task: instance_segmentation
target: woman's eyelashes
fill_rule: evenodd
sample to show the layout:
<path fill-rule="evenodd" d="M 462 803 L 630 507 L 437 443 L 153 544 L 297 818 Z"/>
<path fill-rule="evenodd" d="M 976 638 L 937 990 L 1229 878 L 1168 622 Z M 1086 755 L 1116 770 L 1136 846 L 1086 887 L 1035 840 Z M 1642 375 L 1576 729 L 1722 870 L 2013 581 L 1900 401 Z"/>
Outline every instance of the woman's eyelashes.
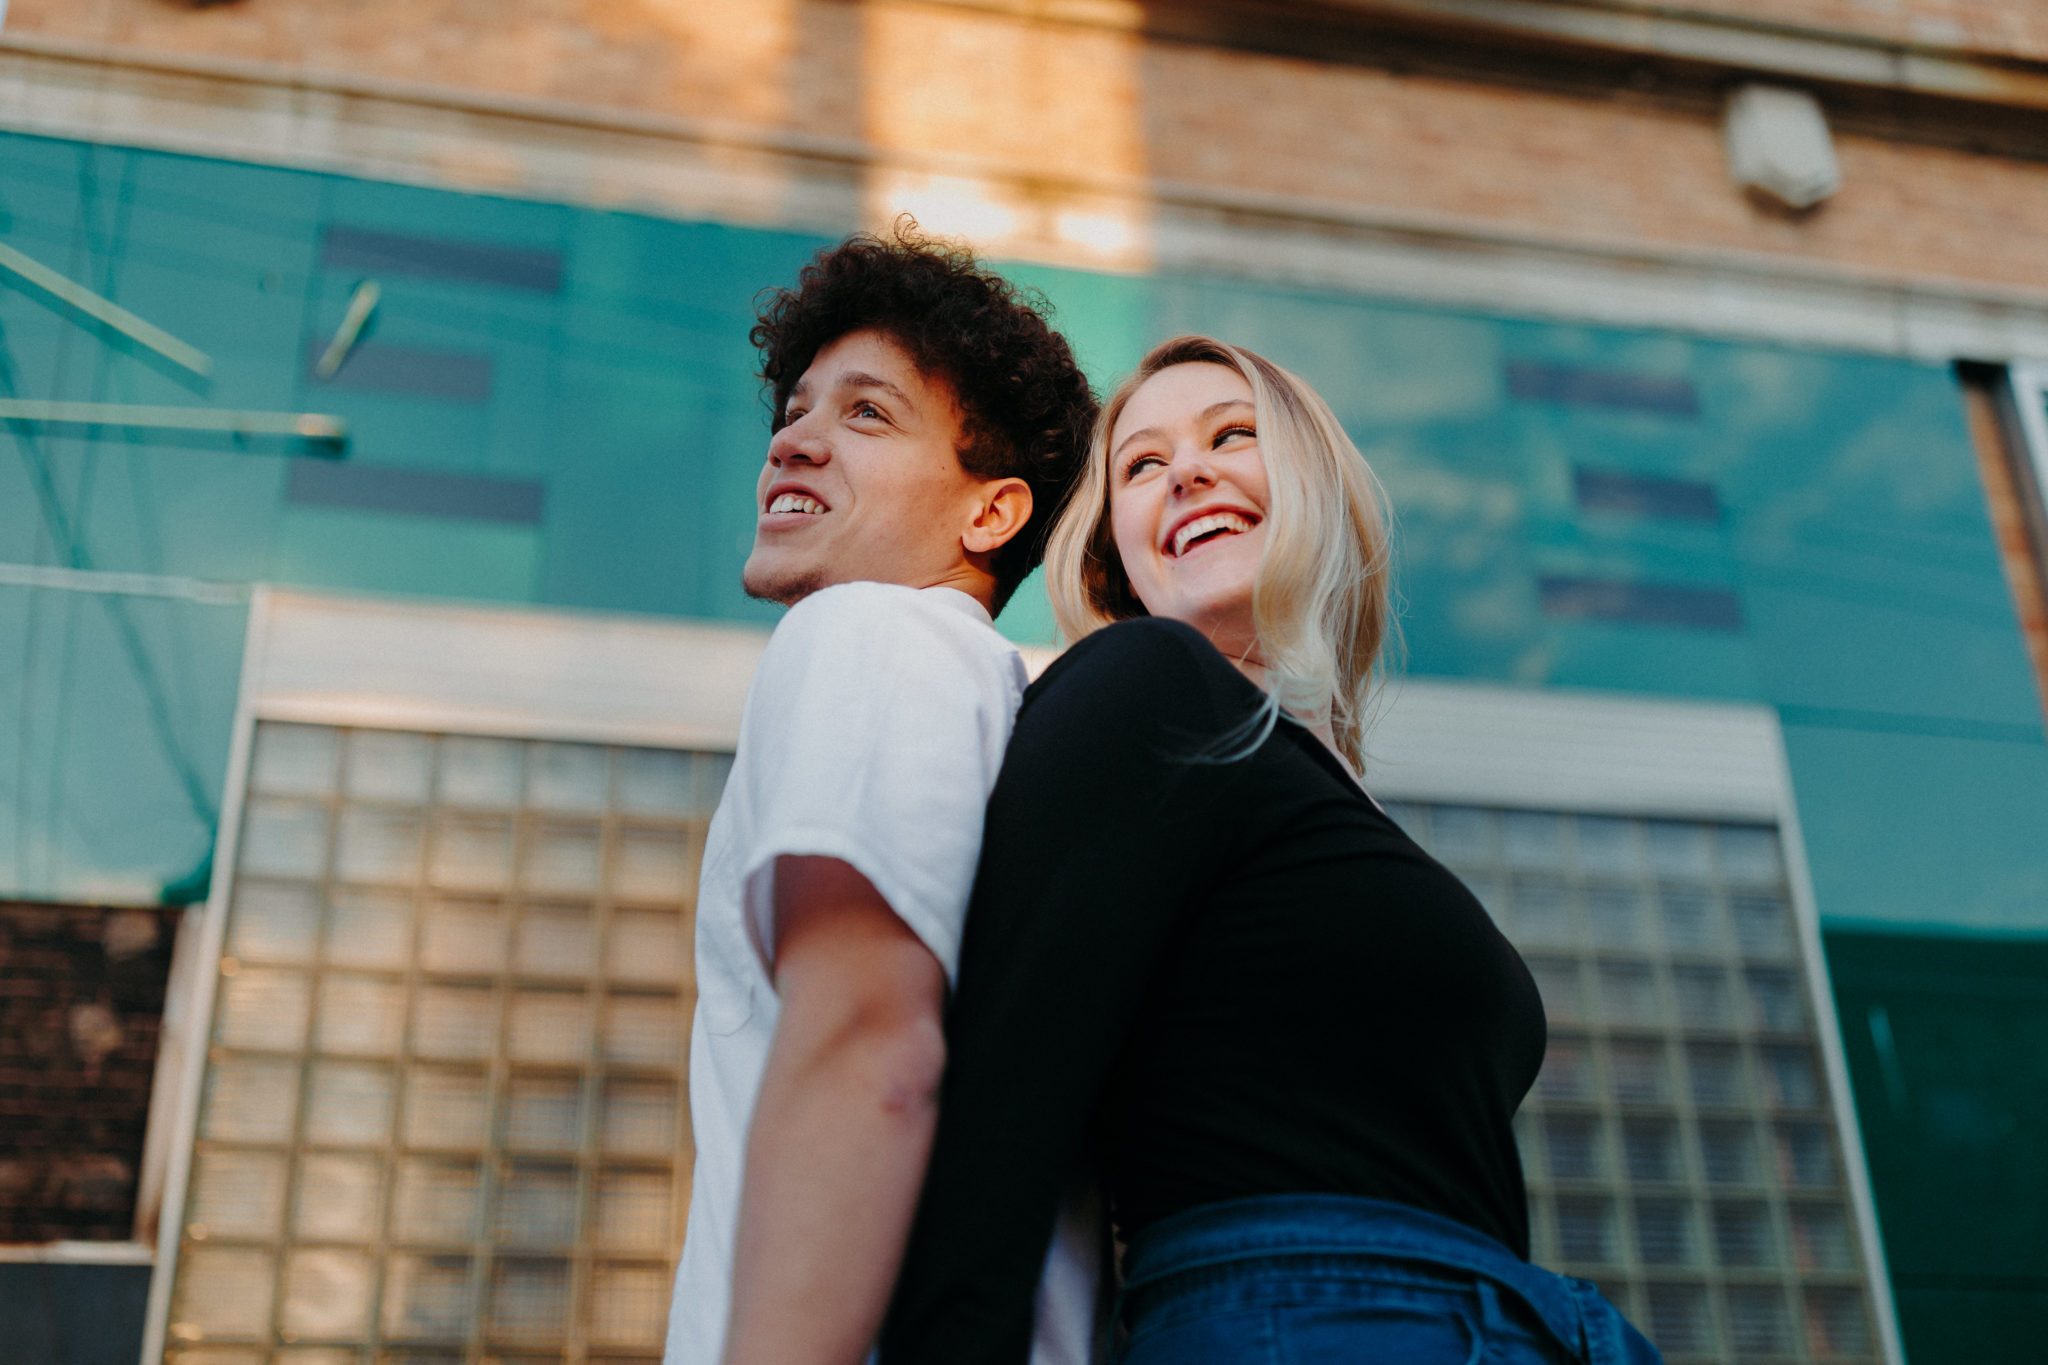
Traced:
<path fill-rule="evenodd" d="M 1136 456 L 1125 463 L 1123 471 L 1123 478 L 1128 481 L 1140 474 L 1146 465 L 1164 465 L 1165 461 L 1161 456 L 1151 453 L 1144 453 Z"/>
<path fill-rule="evenodd" d="M 1232 423 L 1218 429 L 1210 439 L 1209 446 L 1210 450 L 1217 450 L 1238 439 L 1256 440 L 1256 429 L 1248 423 Z M 1122 478 L 1127 482 L 1143 472 L 1147 465 L 1165 466 L 1166 458 L 1158 453 L 1148 452 L 1136 455 L 1125 462 L 1122 471 Z"/>

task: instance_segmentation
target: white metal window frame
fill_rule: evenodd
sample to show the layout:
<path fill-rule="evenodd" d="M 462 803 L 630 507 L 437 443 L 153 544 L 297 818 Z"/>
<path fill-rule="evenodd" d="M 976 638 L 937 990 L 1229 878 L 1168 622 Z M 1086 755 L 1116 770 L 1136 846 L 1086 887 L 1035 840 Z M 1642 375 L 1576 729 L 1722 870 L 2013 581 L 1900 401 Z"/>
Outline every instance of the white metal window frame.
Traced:
<path fill-rule="evenodd" d="M 2034 489 L 2045 505 L 2036 510 L 2044 517 L 2048 517 L 2048 361 L 2014 363 L 2008 372 L 2019 420 L 2023 442 L 2032 469 Z"/>
<path fill-rule="evenodd" d="M 161 1362 L 193 1153 L 208 1022 L 218 973 L 252 743 L 258 720 L 728 751 L 735 746 L 747 686 L 768 637 L 763 629 L 545 611 L 319 595 L 259 588 L 253 598 L 211 890 L 182 997 L 167 1004 L 165 1047 L 176 1051 L 176 1065 L 160 1070 L 149 1138 L 163 1192 L 141 1365 Z M 1400 682 L 1390 689 L 1368 739 L 1368 785 L 1383 799 L 1773 824 L 1779 831 L 1817 1027 L 1883 1360 L 1894 1365 L 1904 1359 L 1778 717 L 1767 707 L 1432 680 Z"/>

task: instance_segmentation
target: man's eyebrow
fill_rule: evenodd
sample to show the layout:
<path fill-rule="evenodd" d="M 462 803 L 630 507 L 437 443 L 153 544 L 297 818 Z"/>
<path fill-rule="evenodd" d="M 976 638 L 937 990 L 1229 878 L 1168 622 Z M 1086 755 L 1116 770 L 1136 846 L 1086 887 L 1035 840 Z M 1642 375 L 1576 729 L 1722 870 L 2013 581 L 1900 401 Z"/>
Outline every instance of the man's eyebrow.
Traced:
<path fill-rule="evenodd" d="M 839 387 L 854 389 L 880 389 L 908 405 L 911 401 L 908 395 L 897 385 L 883 378 L 863 372 L 853 371 L 841 376 Z"/>
<path fill-rule="evenodd" d="M 1230 398 L 1210 405 L 1198 415 L 1198 420 L 1207 420 L 1222 412 L 1235 407 L 1255 407 L 1251 400 L 1240 398 Z M 1118 444 L 1114 453 L 1121 452 L 1124 447 L 1141 437 L 1160 435 L 1158 428 L 1146 427 L 1130 433 Z"/>

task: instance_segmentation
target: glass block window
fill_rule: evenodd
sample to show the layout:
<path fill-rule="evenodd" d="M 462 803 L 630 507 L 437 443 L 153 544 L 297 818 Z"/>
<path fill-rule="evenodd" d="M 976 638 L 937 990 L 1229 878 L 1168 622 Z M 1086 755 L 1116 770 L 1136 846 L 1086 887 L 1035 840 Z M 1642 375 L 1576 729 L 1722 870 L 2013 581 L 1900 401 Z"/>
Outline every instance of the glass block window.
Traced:
<path fill-rule="evenodd" d="M 692 908 L 704 832 L 730 764 L 727 755 L 264 722 L 255 734 L 171 1301 L 166 1355 L 179 1365 L 341 1365 L 481 1361 L 651 1362 L 659 1358 L 692 1161 L 685 1092 L 687 1022 L 692 1005 Z"/>
<path fill-rule="evenodd" d="M 1777 831 L 1771 827 L 1443 805 L 1389 804 L 1393 818 L 1466 881 L 1523 954 L 1543 995 L 1551 1031 L 1545 1065 L 1516 1122 L 1530 1200 L 1536 1261 L 1596 1282 L 1673 1362 L 1873 1363 L 1879 1355 L 1855 1223 Z"/>

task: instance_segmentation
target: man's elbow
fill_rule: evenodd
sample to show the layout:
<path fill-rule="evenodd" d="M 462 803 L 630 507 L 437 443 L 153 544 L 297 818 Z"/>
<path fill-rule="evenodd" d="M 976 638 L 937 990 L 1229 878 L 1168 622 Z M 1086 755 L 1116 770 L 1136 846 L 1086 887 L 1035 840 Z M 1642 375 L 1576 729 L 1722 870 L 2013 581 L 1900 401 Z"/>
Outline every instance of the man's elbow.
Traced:
<path fill-rule="evenodd" d="M 775 1045 L 806 1084 L 827 1083 L 843 1103 L 878 1103 L 893 1113 L 907 1114 L 932 1108 L 946 1059 L 942 1019 L 947 984 L 940 962 L 857 870 L 837 859 L 784 857 L 777 861 L 777 948 L 773 975 L 783 1010 Z"/>
<path fill-rule="evenodd" d="M 844 1113 L 879 1110 L 893 1116 L 913 1116 L 933 1109 L 946 1062 L 946 1048 L 940 1012 L 900 999 L 795 997 L 786 1000 L 776 1046 L 799 1093 L 834 1097 L 830 1102 Z"/>
<path fill-rule="evenodd" d="M 842 1041 L 842 1055 L 864 1091 L 872 1095 L 885 1114 L 913 1119 L 929 1114 L 935 1107 L 946 1060 L 946 1050 L 942 1026 L 938 1017 L 918 1012 L 892 1012 L 885 1017 L 862 1019 Z"/>

